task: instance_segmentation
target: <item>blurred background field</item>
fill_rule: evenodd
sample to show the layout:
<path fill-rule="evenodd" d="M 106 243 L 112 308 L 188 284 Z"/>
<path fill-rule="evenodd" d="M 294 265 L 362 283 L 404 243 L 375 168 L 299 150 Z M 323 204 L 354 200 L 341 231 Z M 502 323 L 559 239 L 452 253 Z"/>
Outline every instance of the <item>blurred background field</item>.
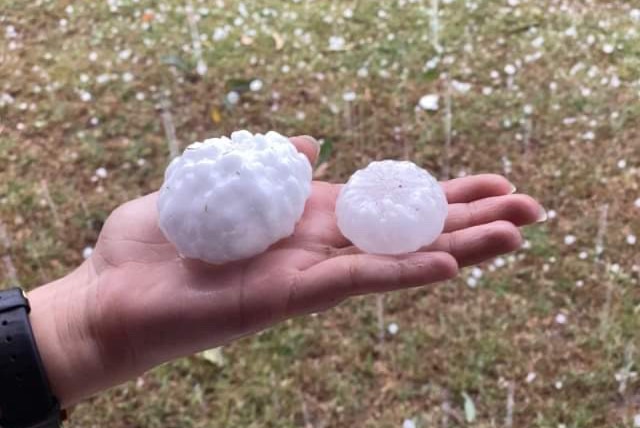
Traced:
<path fill-rule="evenodd" d="M 409 0 L 185 1 L 113 0 L 94 2 L 0 0 L 0 284 L 32 288 L 66 274 L 89 254 L 107 214 L 121 202 L 158 189 L 168 158 L 191 142 L 245 128 L 257 132 L 273 129 L 288 135 L 311 134 L 324 142 L 316 177 L 337 182 L 374 159 L 407 157 L 444 178 L 483 172 L 503 173 L 522 191 L 536 196 L 548 210 L 549 222 L 526 229 L 524 249 L 463 273 L 459 279 L 435 286 L 352 300 L 333 310 L 287 323 L 207 355 L 189 357 L 166 365 L 75 408 L 67 427 L 640 427 L 640 243 L 636 243 L 640 228 L 640 3 L 635 1 L 523 0 Z"/>

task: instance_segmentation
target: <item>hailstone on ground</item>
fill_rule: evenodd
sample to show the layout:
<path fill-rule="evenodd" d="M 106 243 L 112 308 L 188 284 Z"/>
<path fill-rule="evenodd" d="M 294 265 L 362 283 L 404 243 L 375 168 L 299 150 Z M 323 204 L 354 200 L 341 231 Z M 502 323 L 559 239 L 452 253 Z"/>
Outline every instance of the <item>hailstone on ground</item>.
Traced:
<path fill-rule="evenodd" d="M 187 147 L 182 155 L 173 160 L 165 172 L 165 178 L 158 198 L 159 226 L 168 240 L 173 243 L 182 256 L 217 264 L 251 257 L 265 251 L 270 245 L 292 234 L 296 223 L 302 216 L 305 204 L 311 192 L 312 168 L 306 157 L 298 152 L 286 137 L 272 131 L 264 135 L 251 133 L 247 131 L 238 131 L 231 134 L 231 138 L 221 137 L 194 143 Z"/>
<path fill-rule="evenodd" d="M 416 251 L 420 248 L 433 242 L 443 231 L 448 205 L 445 195 L 437 180 L 425 170 L 410 162 L 385 160 L 371 163 L 367 167 L 356 172 L 342 189 L 337 200 L 336 213 L 339 228 L 345 237 L 363 251 L 376 254 L 401 254 Z"/>

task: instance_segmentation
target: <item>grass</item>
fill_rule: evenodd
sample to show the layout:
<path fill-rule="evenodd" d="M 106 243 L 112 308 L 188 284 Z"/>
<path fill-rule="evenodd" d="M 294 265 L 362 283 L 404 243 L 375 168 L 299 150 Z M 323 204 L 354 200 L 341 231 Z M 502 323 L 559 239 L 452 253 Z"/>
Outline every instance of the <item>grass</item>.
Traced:
<path fill-rule="evenodd" d="M 505 427 L 508 384 L 514 382 L 513 426 L 540 427 L 631 427 L 640 409 L 640 385 L 635 377 L 629 378 L 622 393 L 615 373 L 638 370 L 640 329 L 639 246 L 626 243 L 628 235 L 640 234 L 640 210 L 633 205 L 640 196 L 640 33 L 631 2 L 519 1 L 452 2 L 440 5 L 439 26 L 440 54 L 432 47 L 431 1 L 243 1 L 193 2 L 207 73 L 200 76 L 183 2 L 117 1 L 88 3 L 40 1 L 28 4 L 0 2 L 0 179 L 0 220 L 10 242 L 3 254 L 1 286 L 17 280 L 28 289 L 60 277 L 81 262 L 83 249 L 94 244 L 107 214 L 120 203 L 159 188 L 169 152 L 162 120 L 162 110 L 170 112 L 179 145 L 243 128 L 259 131 L 274 129 L 287 135 L 310 134 L 326 141 L 318 178 L 339 181 L 375 158 L 409 158 L 441 175 L 447 163 L 453 176 L 489 171 L 504 173 L 523 191 L 537 197 L 556 217 L 524 231 L 529 247 L 486 265 L 476 288 L 466 286 L 470 271 L 450 283 L 385 295 L 384 324 L 397 323 L 399 331 L 380 340 L 375 296 L 355 299 L 327 313 L 292 321 L 224 348 L 222 367 L 195 356 L 172 362 L 76 407 L 67 426 L 156 427 L 328 427 L 333 426 L 398 427 L 409 418 L 419 427 L 448 426 Z M 440 94 L 440 109 L 430 113 L 415 107 L 421 95 Z M 444 153 L 447 86 L 451 86 L 451 148 Z M 466 421 L 463 394 L 468 394 L 478 413 L 474 422 Z M 343 49 L 331 51 L 329 37 L 343 37 Z M 606 231 L 601 231 L 601 206 L 609 205 Z M 597 234 L 603 235 L 604 252 L 596 258 Z M 248 85 L 259 78 L 264 88 L 254 92 Z M 231 90 L 240 95 L 238 104 L 228 102 Z M 343 94 L 353 90 L 356 100 L 344 101 Z M 108 170 L 106 179 L 95 175 L 98 167 Z M 565 235 L 576 236 L 575 244 L 565 245 Z M 460 91 L 458 82 L 471 83 L 469 91 Z"/>

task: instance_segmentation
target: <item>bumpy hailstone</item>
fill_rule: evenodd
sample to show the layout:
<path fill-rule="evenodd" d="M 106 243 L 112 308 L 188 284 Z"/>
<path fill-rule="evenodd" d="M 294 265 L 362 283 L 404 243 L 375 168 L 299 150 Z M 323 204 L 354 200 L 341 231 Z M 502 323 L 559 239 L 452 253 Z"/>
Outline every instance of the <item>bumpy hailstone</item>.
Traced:
<path fill-rule="evenodd" d="M 296 223 L 303 214 L 305 203 L 311 192 L 312 168 L 306 157 L 298 152 L 287 138 L 275 132 L 254 135 L 247 131 L 239 131 L 231 134 L 231 139 L 225 137 L 209 139 L 189 145 L 181 156 L 173 160 L 167 168 L 158 201 L 159 225 L 167 239 L 172 242 L 182 256 L 217 264 L 251 257 L 265 251 L 270 245 L 292 234 Z"/>
<path fill-rule="evenodd" d="M 365 168 L 356 172 L 342 189 L 337 201 L 336 212 L 339 229 L 352 243 L 365 252 L 377 254 L 401 254 L 415 251 L 422 247 L 431 243 L 442 233 L 447 213 L 447 201 L 443 191 L 436 179 L 425 170 L 410 162 L 386 160 L 372 163 Z"/>

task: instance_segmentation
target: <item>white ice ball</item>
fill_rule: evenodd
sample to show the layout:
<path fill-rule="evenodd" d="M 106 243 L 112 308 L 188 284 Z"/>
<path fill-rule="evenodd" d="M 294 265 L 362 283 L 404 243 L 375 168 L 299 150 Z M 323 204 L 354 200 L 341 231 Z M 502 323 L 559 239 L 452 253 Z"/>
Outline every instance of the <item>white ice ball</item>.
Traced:
<path fill-rule="evenodd" d="M 336 213 L 339 228 L 345 237 L 363 251 L 376 254 L 400 254 L 417 251 L 418 249 L 435 241 L 442 232 L 447 214 L 448 205 L 444 192 L 436 179 L 425 170 L 410 162 L 404 161 L 385 160 L 370 163 L 367 167 L 356 172 L 342 189 L 337 200 Z"/>
<path fill-rule="evenodd" d="M 251 257 L 263 252 L 274 243 L 292 234 L 296 224 L 303 214 L 305 203 L 311 192 L 312 168 L 307 158 L 298 152 L 286 137 L 272 131 L 264 135 L 251 133 L 247 131 L 238 131 L 231 134 L 231 139 L 224 137 L 210 139 L 192 144 L 167 167 L 163 184 L 158 198 L 159 225 L 167 239 L 173 243 L 182 256 L 217 264 Z"/>

